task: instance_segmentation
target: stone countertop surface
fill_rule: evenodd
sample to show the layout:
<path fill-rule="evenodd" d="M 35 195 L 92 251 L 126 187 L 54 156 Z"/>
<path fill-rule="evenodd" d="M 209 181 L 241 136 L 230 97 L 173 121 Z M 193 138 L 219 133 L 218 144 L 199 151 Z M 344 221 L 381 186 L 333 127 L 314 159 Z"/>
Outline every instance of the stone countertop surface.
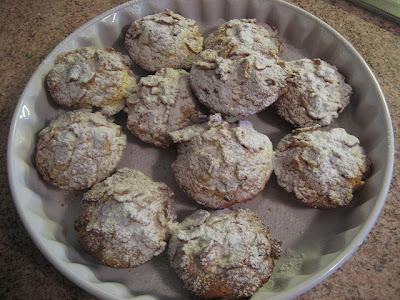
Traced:
<path fill-rule="evenodd" d="M 16 212 L 9 190 L 6 169 L 6 154 L 8 130 L 14 109 L 26 83 L 39 64 L 51 50 L 74 30 L 95 16 L 123 2 L 110 0 L 77 0 L 73 1 L 61 0 L 1 0 L 0 5 L 0 131 L 0 157 L 2 166 L 0 176 L 0 299 L 92 299 L 94 298 L 69 281 L 49 263 L 31 241 Z M 325 281 L 303 295 L 298 299 L 397 299 L 400 295 L 400 183 L 398 157 L 397 152 L 394 176 L 387 202 L 376 224 L 367 239 L 353 257 L 348 260 L 342 267 Z M 292 2 L 317 16 L 332 26 L 349 40 L 361 54 L 372 68 L 382 87 L 391 112 L 397 143 L 399 145 L 400 103 L 400 26 L 385 20 L 345 1 L 311 0 L 293 0 Z"/>

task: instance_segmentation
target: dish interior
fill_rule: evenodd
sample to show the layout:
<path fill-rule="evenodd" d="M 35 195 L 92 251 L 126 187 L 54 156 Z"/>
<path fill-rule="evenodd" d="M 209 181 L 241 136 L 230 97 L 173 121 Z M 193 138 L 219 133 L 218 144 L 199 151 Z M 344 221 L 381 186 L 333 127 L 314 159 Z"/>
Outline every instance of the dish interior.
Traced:
<path fill-rule="evenodd" d="M 250 1 L 178 0 L 173 1 L 139 1 L 124 6 L 78 31 L 56 48 L 45 60 L 34 75 L 20 100 L 11 145 L 11 181 L 16 187 L 14 196 L 26 225 L 52 259 L 64 265 L 70 277 L 75 277 L 101 292 L 97 296 L 128 297 L 145 294 L 160 299 L 188 299 L 192 297 L 185 289 L 168 264 L 165 253 L 134 269 L 113 269 L 100 265 L 79 247 L 73 223 L 79 213 L 82 193 L 64 192 L 45 184 L 38 175 L 33 165 L 33 154 L 38 131 L 63 110 L 54 104 L 45 90 L 44 79 L 58 53 L 84 46 L 113 47 L 125 53 L 122 41 L 128 24 L 134 20 L 148 14 L 159 12 L 166 8 L 198 21 L 206 33 L 226 20 L 234 18 L 253 18 L 276 27 L 284 44 L 282 58 L 288 60 L 306 57 L 323 59 L 336 66 L 353 88 L 351 103 L 332 126 L 344 128 L 359 139 L 373 165 L 373 169 L 363 188 L 355 194 L 352 207 L 332 210 L 318 210 L 305 207 L 292 199 L 290 195 L 277 185 L 274 174 L 261 194 L 249 202 L 235 206 L 249 208 L 255 211 L 270 228 L 274 236 L 283 242 L 283 256 L 278 262 L 272 278 L 253 298 L 258 299 L 281 295 L 289 290 L 294 290 L 330 264 L 343 253 L 348 245 L 360 231 L 374 207 L 385 183 L 389 153 L 388 126 L 384 116 L 385 105 L 379 101 L 379 89 L 367 84 L 373 79 L 355 54 L 329 30 L 314 19 L 300 14 L 294 9 L 277 1 Z M 176 148 L 161 150 L 141 142 L 125 129 L 126 115 L 120 112 L 115 121 L 124 126 L 128 139 L 128 145 L 119 166 L 135 168 L 156 180 L 167 183 L 175 193 L 179 221 L 200 207 L 186 197 L 176 184 L 170 166 L 176 156 Z M 291 130 L 290 126 L 276 115 L 270 106 L 264 111 L 249 118 L 257 130 L 269 136 L 274 145 Z M 134 69 L 140 76 L 144 73 Z"/>

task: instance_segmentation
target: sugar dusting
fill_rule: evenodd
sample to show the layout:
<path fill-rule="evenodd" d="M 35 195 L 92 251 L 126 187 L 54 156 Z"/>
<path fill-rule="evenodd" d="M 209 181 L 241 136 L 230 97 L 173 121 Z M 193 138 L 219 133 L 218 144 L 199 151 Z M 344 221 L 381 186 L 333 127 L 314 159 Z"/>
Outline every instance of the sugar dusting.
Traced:
<path fill-rule="evenodd" d="M 234 298 L 250 296 L 270 277 L 273 267 L 273 258 L 277 258 L 280 252 L 279 244 L 272 239 L 268 230 L 253 211 L 240 209 L 235 211 L 227 210 L 209 212 L 200 210 L 187 218 L 173 230 L 173 234 L 169 247 L 169 256 L 171 264 L 189 289 L 200 296 L 205 296 L 210 293 L 223 297 Z"/>
<path fill-rule="evenodd" d="M 114 267 L 134 267 L 144 263 L 160 253 L 165 249 L 169 228 L 174 220 L 175 216 L 172 205 L 173 192 L 164 184 L 153 181 L 142 173 L 132 169 L 124 168 L 118 170 L 115 174 L 104 181 L 96 185 L 83 196 L 83 212 L 75 224 L 80 237 L 81 244 L 104 264 Z"/>

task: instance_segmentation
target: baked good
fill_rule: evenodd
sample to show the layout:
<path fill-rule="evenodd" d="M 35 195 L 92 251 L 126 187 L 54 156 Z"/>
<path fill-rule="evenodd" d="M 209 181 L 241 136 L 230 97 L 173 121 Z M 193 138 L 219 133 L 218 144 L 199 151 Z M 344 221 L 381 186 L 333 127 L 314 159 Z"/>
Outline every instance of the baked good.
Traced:
<path fill-rule="evenodd" d="M 130 68 L 131 61 L 128 56 L 120 54 L 112 48 L 102 49 L 97 49 L 93 47 L 85 47 L 63 53 L 57 56 L 53 67 L 48 74 L 46 80 L 47 86 L 50 93 L 55 102 L 61 105 L 72 108 L 97 108 L 107 115 L 113 115 L 122 110 L 125 104 L 125 98 L 136 87 L 136 80 Z"/>
<path fill-rule="evenodd" d="M 75 110 L 77 111 L 67 112 L 62 114 L 53 119 L 47 127 L 40 131 L 36 151 L 36 167 L 38 171 L 42 176 L 44 180 L 62 189 L 69 190 L 80 190 L 88 188 L 110 175 L 116 167 L 122 156 L 126 143 L 126 137 L 119 126 L 113 123 L 100 113 L 92 113 L 87 110 Z"/>
<path fill-rule="evenodd" d="M 232 19 L 218 27 L 216 30 L 208 35 L 204 42 L 205 49 L 212 49 L 217 51 L 219 55 L 226 58 L 237 55 L 245 55 L 255 51 L 265 56 L 276 57 L 280 52 L 280 43 L 277 36 L 277 31 L 273 29 L 268 25 L 259 23 L 254 19 Z"/>
<path fill-rule="evenodd" d="M 214 50 L 204 50 L 196 59 L 193 64 L 190 74 L 191 85 L 200 102 L 209 108 L 214 112 L 219 112 L 229 117 L 242 118 L 256 113 L 264 109 L 276 101 L 283 92 L 286 73 L 282 66 L 283 62 L 279 62 L 256 53 L 244 56 L 236 56 L 228 58 L 223 58 Z"/>
<path fill-rule="evenodd" d="M 75 228 L 78 233 L 81 246 L 101 263 L 114 268 L 123 268 L 134 267 L 142 264 L 164 251 L 169 233 L 169 228 L 176 216 L 172 207 L 173 192 L 169 187 L 162 183 L 155 182 L 141 172 L 127 168 L 119 169 L 114 175 L 95 185 L 91 190 L 84 194 L 83 201 L 83 211 L 75 223 Z"/>
<path fill-rule="evenodd" d="M 164 148 L 170 146 L 172 143 L 168 133 L 174 131 L 178 130 L 190 125 L 202 115 L 190 88 L 189 77 L 189 73 L 182 69 L 162 68 L 154 75 L 150 75 L 146 77 L 142 77 L 138 84 L 137 91 L 132 96 L 127 99 L 127 106 L 128 118 L 127 125 L 129 130 L 136 136 L 145 142 Z"/>
<path fill-rule="evenodd" d="M 274 266 L 274 260 L 280 256 L 280 243 L 271 238 L 269 230 L 253 211 L 245 209 L 232 210 L 226 209 L 218 211 L 210 212 L 202 210 L 197 211 L 175 227 L 169 243 L 168 252 L 170 264 L 175 270 L 187 289 L 204 299 L 218 298 L 229 299 L 235 299 L 252 296 L 270 277 Z"/>
<path fill-rule="evenodd" d="M 310 59 L 307 58 L 285 63 L 288 72 L 287 85 L 285 91 L 275 103 L 275 106 L 278 114 L 287 121 L 297 127 L 306 127 L 319 124 L 323 126 L 331 124 L 334 119 L 337 118 L 339 113 L 342 112 L 349 103 L 350 96 L 352 92 L 352 88 L 345 82 L 344 78 L 337 70 L 337 68 L 320 59 Z"/>
<path fill-rule="evenodd" d="M 305 128 L 296 130 L 282 139 L 278 144 L 273 162 L 274 170 L 279 185 L 289 192 L 293 192 L 296 198 L 303 203 L 314 208 L 332 208 L 345 206 L 349 204 L 353 197 L 353 192 L 365 183 L 363 179 L 368 171 L 369 165 L 366 155 L 357 138 L 349 134 L 342 128 L 328 129 L 324 130 L 316 128 Z"/>
<path fill-rule="evenodd" d="M 243 202 L 252 198 L 262 191 L 272 171 L 272 163 L 273 153 L 272 144 L 267 136 L 260 133 L 253 129 L 250 122 L 244 120 L 237 126 L 231 126 L 226 122 L 222 121 L 221 116 L 217 114 L 211 117 L 207 124 L 192 126 L 170 134 L 175 142 L 181 142 L 178 146 L 178 155 L 176 161 L 171 165 L 178 185 L 193 199 L 200 204 L 212 208 L 222 208 L 229 207 L 236 203 Z"/>
<path fill-rule="evenodd" d="M 125 39 L 125 45 L 133 61 L 147 71 L 153 72 L 166 67 L 187 69 L 191 67 L 194 57 L 203 50 L 203 36 L 197 23 L 193 20 L 184 18 L 184 17 L 169 10 L 160 13 L 146 16 L 138 20 L 134 21 L 127 31 Z"/>

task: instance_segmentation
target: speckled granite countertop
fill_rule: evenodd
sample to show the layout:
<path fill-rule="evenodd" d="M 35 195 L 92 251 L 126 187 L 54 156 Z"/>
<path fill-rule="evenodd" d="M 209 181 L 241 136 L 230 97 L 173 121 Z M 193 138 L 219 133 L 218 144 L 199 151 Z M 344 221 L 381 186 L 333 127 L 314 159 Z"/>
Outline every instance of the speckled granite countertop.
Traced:
<path fill-rule="evenodd" d="M 6 170 L 6 151 L 9 126 L 14 108 L 23 89 L 33 72 L 45 56 L 61 41 L 75 29 L 93 17 L 123 1 L 101 0 L 77 0 L 73 1 L 59 0 L 1 0 L 0 5 L 0 145 L 1 168 L 0 173 L 0 299 L 93 299 L 91 296 L 70 282 L 52 267 L 30 240 L 18 217 L 9 192 Z M 299 299 L 397 299 L 400 295 L 400 166 L 396 163 L 394 177 L 387 203 L 377 223 L 368 238 L 355 255 L 337 272 L 315 288 L 303 295 Z M 375 73 L 384 91 L 391 112 L 396 134 L 397 145 L 399 144 L 400 106 L 400 85 L 398 72 L 400 71 L 400 27 L 371 14 L 362 9 L 343 1 L 313 0 L 294 0 L 293 2 L 327 22 L 346 37 L 364 57 Z"/>

